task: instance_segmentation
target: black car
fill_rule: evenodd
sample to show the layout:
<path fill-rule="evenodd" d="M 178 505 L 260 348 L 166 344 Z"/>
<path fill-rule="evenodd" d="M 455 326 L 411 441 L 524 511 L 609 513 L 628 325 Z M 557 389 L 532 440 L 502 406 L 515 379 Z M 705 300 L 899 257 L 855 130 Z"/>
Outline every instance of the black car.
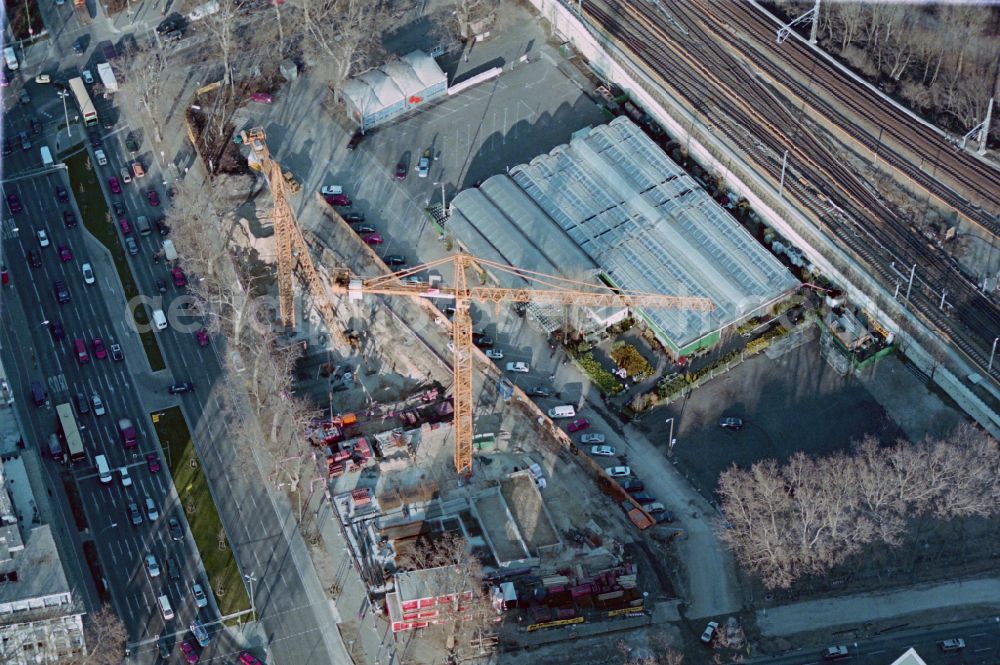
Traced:
<path fill-rule="evenodd" d="M 123 217 L 126 213 L 126 209 L 123 204 L 117 201 L 113 201 L 113 209 L 115 213 L 116 217 Z"/>
<path fill-rule="evenodd" d="M 357 212 L 349 212 L 343 215 L 344 220 L 350 224 L 361 223 L 365 221 L 365 217 L 363 213 Z"/>
<path fill-rule="evenodd" d="M 356 230 L 357 233 L 361 234 L 378 233 L 375 227 L 371 225 L 360 225 Z"/>
<path fill-rule="evenodd" d="M 164 659 L 168 658 L 171 654 L 171 643 L 168 636 L 164 635 L 159 638 L 157 642 L 157 646 L 160 657 Z"/>
<path fill-rule="evenodd" d="M 165 281 L 163 279 L 157 278 L 155 281 L 158 290 L 160 294 L 166 293 L 167 290 Z"/>
<path fill-rule="evenodd" d="M 56 342 L 65 338 L 65 332 L 63 327 L 60 321 L 56 319 L 52 319 L 49 324 L 49 330 L 51 335 Z"/>
<path fill-rule="evenodd" d="M 33 134 L 40 134 L 42 130 L 42 124 L 38 119 L 33 117 L 30 121 L 31 129 Z"/>
<path fill-rule="evenodd" d="M 168 521 L 168 529 L 172 540 L 177 541 L 183 541 L 183 530 L 179 522 L 176 518 L 171 517 Z"/>
<path fill-rule="evenodd" d="M 477 347 L 482 348 L 489 348 L 493 347 L 494 343 L 493 339 L 489 336 L 481 333 L 473 333 L 473 342 Z"/>
<path fill-rule="evenodd" d="M 633 493 L 643 492 L 644 488 L 644 483 L 640 480 L 634 478 L 624 477 L 618 477 L 616 480 L 626 492 Z"/>
<path fill-rule="evenodd" d="M 28 133 L 22 130 L 19 134 L 19 138 L 21 145 L 22 151 L 26 151 L 30 149 L 32 144 L 29 139 Z"/>
<path fill-rule="evenodd" d="M 127 149 L 131 152 L 137 152 L 139 149 L 139 144 L 134 134 L 135 133 L 130 132 L 125 139 L 125 144 Z"/>
<path fill-rule="evenodd" d="M 88 398 L 83 393 L 77 393 L 75 399 L 77 410 L 80 415 L 84 415 L 90 412 L 90 408 Z"/>
<path fill-rule="evenodd" d="M 193 382 L 182 382 L 173 384 L 168 387 L 168 393 L 173 394 L 182 394 L 193 390 L 194 386 Z"/>
<path fill-rule="evenodd" d="M 161 220 L 155 220 L 154 224 L 158 232 L 162 236 L 167 236 L 170 232 L 170 227 Z"/>
<path fill-rule="evenodd" d="M 64 224 L 66 228 L 75 228 L 77 225 L 77 220 L 74 213 L 69 210 L 64 210 L 63 213 L 64 220 Z"/>
<path fill-rule="evenodd" d="M 91 132 L 89 135 L 89 139 L 92 147 L 97 148 L 101 147 L 102 143 L 102 140 L 98 132 Z"/>
<path fill-rule="evenodd" d="M 530 388 L 526 391 L 528 396 L 537 397 L 547 397 L 551 396 L 551 391 L 545 387 L 538 386 Z"/>
<path fill-rule="evenodd" d="M 2 155 L 5 156 L 11 155 L 13 151 L 13 147 L 11 143 L 10 139 L 4 139 L 3 144 L 2 151 Z"/>
<path fill-rule="evenodd" d="M 40 254 L 38 250 L 29 250 L 28 255 L 28 261 L 32 268 L 40 268 L 42 265 Z"/>
<path fill-rule="evenodd" d="M 632 493 L 632 498 L 638 503 L 642 505 L 650 504 L 656 502 L 656 498 L 654 496 L 644 493 L 636 491 L 635 493 Z"/>
<path fill-rule="evenodd" d="M 675 519 L 674 514 L 670 511 L 664 511 L 655 515 L 655 519 L 658 524 L 668 523 L 672 523 Z"/>
<path fill-rule="evenodd" d="M 60 280 L 56 280 L 53 285 L 54 292 L 59 303 L 64 304 L 71 301 L 70 293 L 64 281 Z"/>
<path fill-rule="evenodd" d="M 719 422 L 719 427 L 723 429 L 738 430 L 742 429 L 744 424 L 742 419 L 735 417 L 722 417 Z"/>
<path fill-rule="evenodd" d="M 176 30 L 165 33 L 163 36 L 163 39 L 168 42 L 178 42 L 182 40 L 184 36 L 182 30 Z"/>
<path fill-rule="evenodd" d="M 167 565 L 168 575 L 171 580 L 179 580 L 181 577 L 181 568 L 176 556 L 172 555 L 167 558 Z"/>
<path fill-rule="evenodd" d="M 401 255 L 389 255 L 384 258 L 384 262 L 389 266 L 403 266 L 407 264 L 405 257 Z"/>
<path fill-rule="evenodd" d="M 87 37 L 85 36 L 81 36 L 76 39 L 73 43 L 72 47 L 74 52 L 78 54 L 84 54 Z"/>
<path fill-rule="evenodd" d="M 347 145 L 347 150 L 354 150 L 366 136 L 361 132 L 356 132 L 349 141 Z"/>
<path fill-rule="evenodd" d="M 157 32 L 162 34 L 176 30 L 182 26 L 183 20 L 180 16 L 173 16 L 162 22 L 156 29 Z"/>
<path fill-rule="evenodd" d="M 68 203 L 68 194 L 65 188 L 61 186 L 57 186 L 55 189 L 55 193 L 60 203 Z"/>

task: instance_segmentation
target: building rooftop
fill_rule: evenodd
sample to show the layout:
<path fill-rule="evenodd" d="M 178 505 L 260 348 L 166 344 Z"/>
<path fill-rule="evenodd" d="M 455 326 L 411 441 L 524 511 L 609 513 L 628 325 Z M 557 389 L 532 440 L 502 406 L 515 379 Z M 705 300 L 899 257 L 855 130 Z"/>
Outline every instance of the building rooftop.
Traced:
<path fill-rule="evenodd" d="M 433 58 L 421 51 L 414 51 L 377 69 L 373 69 L 347 81 L 341 87 L 340 94 L 366 115 L 376 114 L 379 110 L 393 106 L 430 87 L 447 81 L 447 77 Z"/>
<path fill-rule="evenodd" d="M 926 665 L 925 661 L 919 656 L 915 649 L 911 647 L 890 665 Z"/>
<path fill-rule="evenodd" d="M 13 621 L 22 622 L 26 620 L 22 613 L 40 611 L 71 603 L 71 591 L 60 560 L 49 526 L 40 525 L 25 533 L 25 549 L 14 554 L 13 558 L 0 564 L 0 624 Z"/>
<path fill-rule="evenodd" d="M 587 273 L 596 284 L 598 273 L 619 287 L 631 290 L 709 298 L 717 308 L 710 313 L 685 310 L 648 310 L 643 314 L 664 341 L 678 350 L 745 317 L 797 287 L 797 280 L 690 176 L 628 119 L 620 116 L 609 124 L 578 132 L 570 142 L 484 182 L 479 188 L 460 192 L 453 200 L 448 224 L 458 240 L 474 254 L 523 268 L 577 279 Z"/>
<path fill-rule="evenodd" d="M 468 591 L 468 579 L 455 570 L 456 566 L 442 566 L 440 567 L 395 573 L 394 578 L 396 594 L 401 602 L 426 598 L 434 598 L 461 592 Z"/>

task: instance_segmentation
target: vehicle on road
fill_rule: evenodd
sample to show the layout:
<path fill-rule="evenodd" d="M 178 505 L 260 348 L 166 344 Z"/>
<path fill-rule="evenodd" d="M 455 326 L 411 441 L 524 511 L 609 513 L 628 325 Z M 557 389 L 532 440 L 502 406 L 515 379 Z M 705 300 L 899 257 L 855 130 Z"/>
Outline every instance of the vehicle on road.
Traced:
<path fill-rule="evenodd" d="M 184 287 L 187 283 L 186 275 L 181 268 L 176 266 L 171 269 L 171 274 L 173 282 L 175 287 L 179 288 Z"/>
<path fill-rule="evenodd" d="M 487 357 L 492 359 L 497 360 L 503 359 L 504 355 L 502 350 L 495 349 L 489 348 L 491 349 L 486 349 L 485 354 Z"/>
<path fill-rule="evenodd" d="M 829 647 L 824 650 L 821 655 L 822 660 L 827 661 L 833 661 L 846 659 L 850 657 L 848 647 L 843 645 Z"/>
<path fill-rule="evenodd" d="M 77 225 L 77 221 L 74 213 L 70 210 L 64 210 L 63 212 L 64 226 L 67 228 L 75 228 Z"/>
<path fill-rule="evenodd" d="M 700 639 L 703 643 L 707 644 L 711 643 L 714 637 L 715 633 L 719 626 L 718 622 L 710 621 L 706 627 L 701 635 Z"/>
<path fill-rule="evenodd" d="M 120 344 L 115 343 L 109 346 L 111 356 L 114 361 L 123 361 L 124 357 Z"/>
<path fill-rule="evenodd" d="M 159 293 L 163 294 L 167 292 L 166 282 L 160 278 L 155 278 L 155 284 L 157 288 Z"/>
<path fill-rule="evenodd" d="M 149 189 L 146 193 L 147 199 L 150 205 L 155 207 L 160 205 L 160 201 L 157 192 L 153 189 Z"/>
<path fill-rule="evenodd" d="M 127 418 L 121 418 L 118 422 L 118 428 L 123 443 L 126 449 L 136 448 L 138 444 L 137 435 L 131 420 Z"/>
<path fill-rule="evenodd" d="M 83 393 L 77 393 L 75 397 L 75 401 L 77 408 L 77 412 L 81 415 L 86 415 L 90 410 L 88 401 L 86 397 Z"/>
<path fill-rule="evenodd" d="M 742 419 L 735 417 L 724 417 L 719 420 L 719 427 L 723 429 L 736 430 L 741 430 L 744 424 Z"/>
<path fill-rule="evenodd" d="M 604 434 L 600 433 L 590 433 L 581 435 L 580 442 L 584 444 L 600 444 L 604 443 L 606 439 Z"/>
<path fill-rule="evenodd" d="M 119 468 L 122 486 L 127 487 L 132 486 L 133 482 L 128 470 L 128 468 L 124 466 Z"/>
<path fill-rule="evenodd" d="M 160 570 L 158 562 L 153 554 L 147 554 L 145 558 L 145 565 L 150 578 L 154 578 L 160 576 Z"/>
<path fill-rule="evenodd" d="M 41 260 L 41 256 L 38 250 L 31 249 L 28 253 L 28 261 L 32 268 L 40 268 L 42 264 Z"/>
<path fill-rule="evenodd" d="M 142 515 L 137 504 L 134 502 L 128 502 L 128 512 L 130 520 L 133 526 L 138 526 L 142 524 L 143 520 Z"/>
<path fill-rule="evenodd" d="M 127 166 L 120 169 L 121 179 L 122 183 L 127 184 L 131 183 L 132 179 L 131 170 Z"/>
<path fill-rule="evenodd" d="M 23 210 L 22 204 L 20 203 L 19 198 L 15 193 L 11 193 L 7 195 L 7 200 L 8 206 L 12 214 L 17 214 Z"/>
<path fill-rule="evenodd" d="M 590 422 L 585 418 L 579 418 L 574 420 L 567 425 L 567 431 L 571 433 L 577 432 L 590 427 Z"/>
<path fill-rule="evenodd" d="M 108 183 L 110 190 L 113 194 L 120 194 L 122 190 L 121 189 L 121 185 L 116 177 L 108 177 Z"/>
<path fill-rule="evenodd" d="M 136 138 L 134 133 L 130 132 L 125 138 L 125 142 L 127 150 L 131 152 L 137 152 L 139 149 L 139 144 Z"/>
<path fill-rule="evenodd" d="M 178 383 L 174 383 L 168 387 L 168 393 L 173 394 L 181 394 L 189 392 L 194 389 L 194 384 L 191 382 L 182 382 Z"/>
<path fill-rule="evenodd" d="M 75 54 L 84 54 L 85 48 L 87 38 L 86 36 L 82 36 L 73 41 L 72 47 Z"/>
<path fill-rule="evenodd" d="M 198 643 L 202 647 L 207 647 L 210 641 L 210 637 L 206 628 L 196 619 L 188 626 L 194 635 Z"/>
<path fill-rule="evenodd" d="M 81 267 L 83 277 L 85 284 L 89 285 L 93 285 L 96 281 L 91 264 L 89 263 L 84 263 Z"/>
<path fill-rule="evenodd" d="M 527 389 L 526 394 L 532 397 L 547 397 L 551 396 L 551 391 L 547 388 L 540 386 L 535 386 Z"/>
<path fill-rule="evenodd" d="M 209 335 L 206 329 L 202 328 L 195 333 L 196 338 L 199 346 L 204 347 L 208 346 L 209 342 Z"/>
<path fill-rule="evenodd" d="M 108 161 L 106 155 L 103 150 L 97 148 L 94 152 L 97 162 L 99 166 L 103 166 L 107 165 Z"/>
<path fill-rule="evenodd" d="M 44 248 L 50 246 L 50 241 L 48 237 L 47 232 L 43 229 L 39 229 L 36 233 L 37 238 L 40 246 Z"/>
<path fill-rule="evenodd" d="M 945 640 L 939 643 L 939 647 L 941 651 L 945 652 L 962 650 L 966 647 L 964 639 L 959 638 Z"/>
<path fill-rule="evenodd" d="M 60 280 L 56 280 L 53 285 L 54 292 L 58 303 L 63 304 L 69 303 L 71 300 L 71 295 L 64 281 Z"/>
<path fill-rule="evenodd" d="M 520 361 L 516 362 L 508 362 L 506 365 L 506 370 L 511 372 L 520 373 L 526 373 L 530 372 L 530 369 L 528 363 Z"/>
<path fill-rule="evenodd" d="M 106 409 L 101 398 L 99 394 L 95 392 L 91 394 L 91 401 L 94 411 L 95 416 L 100 416 L 106 414 Z"/>
<path fill-rule="evenodd" d="M 184 657 L 186 662 L 190 665 L 198 662 L 200 657 L 196 647 L 189 641 L 185 641 L 181 643 L 180 648 Z"/>
<path fill-rule="evenodd" d="M 592 446 L 590 451 L 592 455 L 597 456 L 613 457 L 616 453 L 616 449 L 614 447 L 606 445 L 601 445 L 597 446 Z"/>
<path fill-rule="evenodd" d="M 239 654 L 239 661 L 240 665 L 264 665 L 264 663 L 248 652 L 244 651 Z"/>
<path fill-rule="evenodd" d="M 96 358 L 101 359 L 105 359 L 107 356 L 107 352 L 104 344 L 102 338 L 96 336 L 92 341 L 92 349 L 94 354 Z"/>
<path fill-rule="evenodd" d="M 67 191 L 64 187 L 60 186 L 56 186 L 54 191 L 56 196 L 60 203 L 68 203 L 68 195 Z"/>
<path fill-rule="evenodd" d="M 171 654 L 171 644 L 167 635 L 161 635 L 157 641 L 157 645 L 159 656 L 163 659 L 167 659 Z"/>
<path fill-rule="evenodd" d="M 431 160 L 430 150 L 423 153 L 418 162 L 417 167 L 417 173 L 419 178 L 424 178 L 428 177 Z"/>
<path fill-rule="evenodd" d="M 63 327 L 61 323 L 58 319 L 51 319 L 49 325 L 49 329 L 50 333 L 54 340 L 58 341 L 65 338 L 65 332 Z"/>
<path fill-rule="evenodd" d="M 146 456 L 147 468 L 151 473 L 155 473 L 160 471 L 161 467 L 159 459 L 156 453 L 148 453 Z"/>
<path fill-rule="evenodd" d="M 626 477 L 631 475 L 631 471 L 630 467 L 626 466 L 616 466 L 612 467 L 607 467 L 605 470 L 608 475 L 612 477 Z"/>
<path fill-rule="evenodd" d="M 179 522 L 176 518 L 172 517 L 168 519 L 168 529 L 171 539 L 178 542 L 183 540 L 183 530 Z"/>
<path fill-rule="evenodd" d="M 170 555 L 167 560 L 167 566 L 168 576 L 173 580 L 179 580 L 181 577 L 181 567 L 175 555 Z"/>
<path fill-rule="evenodd" d="M 71 250 L 68 245 L 63 244 L 58 246 L 58 253 L 60 257 L 61 262 L 68 262 L 73 260 L 73 255 Z"/>
<path fill-rule="evenodd" d="M 28 151 L 31 147 L 31 143 L 27 132 L 21 131 L 18 135 L 22 150 L 23 151 Z"/>
<path fill-rule="evenodd" d="M 158 510 L 152 498 L 147 495 L 144 500 L 145 509 L 147 517 L 151 521 L 156 521 L 159 516 Z"/>
<path fill-rule="evenodd" d="M 206 607 L 208 603 L 207 598 L 202 587 L 199 582 L 192 582 L 192 594 L 195 600 L 196 607 L 201 608 Z"/>
<path fill-rule="evenodd" d="M 134 238 L 129 236 L 124 239 L 124 243 L 129 254 L 133 256 L 137 255 L 139 252 L 139 247 Z"/>

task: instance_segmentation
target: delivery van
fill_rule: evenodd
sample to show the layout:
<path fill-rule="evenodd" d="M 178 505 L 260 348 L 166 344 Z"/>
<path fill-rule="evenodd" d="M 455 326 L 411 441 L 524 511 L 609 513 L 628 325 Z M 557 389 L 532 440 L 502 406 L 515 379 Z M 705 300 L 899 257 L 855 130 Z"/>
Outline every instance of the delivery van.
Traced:
<path fill-rule="evenodd" d="M 54 460 L 60 462 L 64 462 L 64 454 L 58 435 L 54 433 L 49 435 L 48 448 L 49 456 Z"/>
<path fill-rule="evenodd" d="M 166 318 L 164 313 L 161 309 L 157 309 L 153 311 L 152 316 L 154 325 L 156 330 L 160 331 L 164 330 L 168 327 Z"/>
<path fill-rule="evenodd" d="M 109 465 L 105 456 L 103 455 L 96 455 L 95 460 L 98 471 L 99 479 L 101 483 L 108 484 L 112 482 L 112 476 Z"/>
<path fill-rule="evenodd" d="M 7 68 L 12 71 L 17 70 L 19 67 L 18 61 L 13 47 L 6 47 L 4 50 L 4 58 Z"/>
<path fill-rule="evenodd" d="M 164 620 L 171 620 L 174 618 L 174 614 L 168 598 L 165 594 L 158 597 L 158 603 L 162 616 Z"/>
<path fill-rule="evenodd" d="M 548 416 L 553 419 L 562 418 L 571 418 L 576 416 L 575 408 L 571 405 L 563 405 L 555 407 L 548 410 Z"/>
<path fill-rule="evenodd" d="M 41 146 L 40 150 L 41 156 L 43 162 L 43 166 L 52 166 L 54 162 L 49 148 L 46 146 Z"/>

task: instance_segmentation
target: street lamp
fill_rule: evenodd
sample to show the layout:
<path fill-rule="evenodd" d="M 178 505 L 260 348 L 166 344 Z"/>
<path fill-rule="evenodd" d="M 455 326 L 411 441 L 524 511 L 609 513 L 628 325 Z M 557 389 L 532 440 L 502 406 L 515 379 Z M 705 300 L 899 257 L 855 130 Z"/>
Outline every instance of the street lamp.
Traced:
<path fill-rule="evenodd" d="M 256 614 L 254 598 L 253 583 L 256 579 L 254 572 L 249 574 L 244 574 L 244 579 L 248 582 L 249 586 L 253 620 L 256 622 L 257 619 Z"/>
<path fill-rule="evenodd" d="M 39 325 L 39 327 L 44 327 L 49 325 L 51 321 L 47 320 L 43 320 Z"/>
<path fill-rule="evenodd" d="M 987 373 L 990 374 L 994 357 L 996 350 L 998 341 L 1000 341 L 1000 336 L 994 339 L 992 347 L 990 359 L 989 361 Z"/>
<path fill-rule="evenodd" d="M 66 99 L 69 96 L 69 92 L 65 90 L 60 90 L 56 93 L 62 100 L 64 108 L 64 112 L 67 130 L 68 137 L 72 137 L 71 128 L 68 117 L 68 109 Z"/>
<path fill-rule="evenodd" d="M 669 437 L 668 452 L 671 453 L 677 440 L 673 437 L 674 427 L 674 422 L 675 418 L 671 417 L 664 422 L 670 424 L 670 430 Z"/>

